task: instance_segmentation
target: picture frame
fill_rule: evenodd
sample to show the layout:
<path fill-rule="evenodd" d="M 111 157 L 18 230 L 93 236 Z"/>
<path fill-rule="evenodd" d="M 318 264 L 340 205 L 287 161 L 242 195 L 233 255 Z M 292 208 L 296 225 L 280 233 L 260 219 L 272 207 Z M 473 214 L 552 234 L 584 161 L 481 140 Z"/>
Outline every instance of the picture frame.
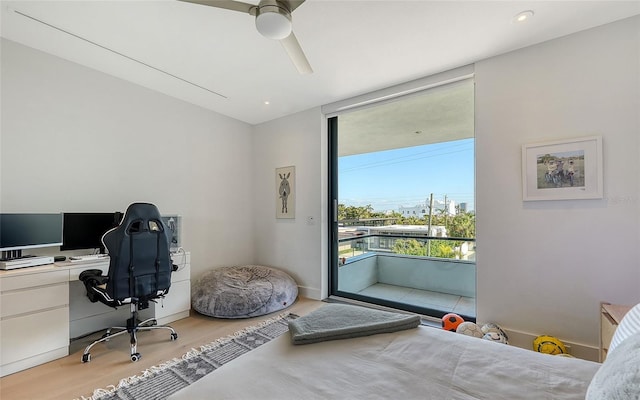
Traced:
<path fill-rule="evenodd" d="M 526 144 L 522 146 L 522 179 L 523 201 L 589 199 L 603 199 L 603 169 L 602 136 L 593 136 L 534 144 Z"/>
<path fill-rule="evenodd" d="M 295 219 L 296 190 L 295 171 L 295 166 L 284 167 L 276 168 L 275 172 L 276 184 L 275 188 L 276 212 L 276 218 L 281 219 Z"/>

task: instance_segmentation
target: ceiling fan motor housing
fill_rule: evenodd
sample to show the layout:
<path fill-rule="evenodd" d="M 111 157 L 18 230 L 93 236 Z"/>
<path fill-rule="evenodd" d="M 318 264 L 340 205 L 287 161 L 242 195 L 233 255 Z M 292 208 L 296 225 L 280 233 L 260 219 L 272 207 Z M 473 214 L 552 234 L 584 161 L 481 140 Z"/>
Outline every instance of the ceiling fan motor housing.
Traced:
<path fill-rule="evenodd" d="M 292 30 L 290 6 L 286 2 L 277 0 L 262 0 L 256 8 L 256 28 L 262 35 L 270 39 L 281 40 L 289 36 Z"/>

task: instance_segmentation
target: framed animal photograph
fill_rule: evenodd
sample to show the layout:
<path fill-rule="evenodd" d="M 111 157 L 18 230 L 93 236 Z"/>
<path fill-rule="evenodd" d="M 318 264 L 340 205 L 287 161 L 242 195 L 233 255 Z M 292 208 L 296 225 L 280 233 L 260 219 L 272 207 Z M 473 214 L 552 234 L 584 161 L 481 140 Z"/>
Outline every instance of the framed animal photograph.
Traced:
<path fill-rule="evenodd" d="M 603 171 L 602 138 L 598 136 L 572 139 L 560 141 L 523 145 L 522 152 L 523 201 L 544 200 L 603 199 Z"/>
<path fill-rule="evenodd" d="M 276 218 L 287 219 L 295 219 L 295 203 L 296 205 L 295 191 L 296 187 L 295 182 L 295 166 L 290 166 L 286 167 L 276 168 Z"/>

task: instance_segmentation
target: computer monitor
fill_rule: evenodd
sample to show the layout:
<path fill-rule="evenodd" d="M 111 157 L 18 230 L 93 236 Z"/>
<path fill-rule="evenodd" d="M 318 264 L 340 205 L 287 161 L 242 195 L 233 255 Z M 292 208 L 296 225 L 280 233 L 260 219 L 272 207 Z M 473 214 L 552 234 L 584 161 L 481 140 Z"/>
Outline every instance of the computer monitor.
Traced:
<path fill-rule="evenodd" d="M 105 250 L 102 241 L 102 237 L 104 233 L 118 225 L 122 218 L 123 214 L 115 211 L 110 213 L 63 213 L 64 226 L 62 243 L 60 250 L 64 251 L 69 250 L 94 249 L 99 249 L 102 254 Z"/>
<path fill-rule="evenodd" d="M 18 258 L 22 256 L 21 251 L 25 249 L 58 246 L 62 244 L 63 219 L 61 213 L 51 213 L 47 214 L 39 213 L 2 213 L 0 216 L 0 250 L 2 253 L 2 258 Z"/>
<path fill-rule="evenodd" d="M 161 217 L 163 221 L 170 231 L 171 235 L 171 239 L 170 246 L 171 251 L 177 251 L 181 246 L 181 215 L 163 215 Z"/>

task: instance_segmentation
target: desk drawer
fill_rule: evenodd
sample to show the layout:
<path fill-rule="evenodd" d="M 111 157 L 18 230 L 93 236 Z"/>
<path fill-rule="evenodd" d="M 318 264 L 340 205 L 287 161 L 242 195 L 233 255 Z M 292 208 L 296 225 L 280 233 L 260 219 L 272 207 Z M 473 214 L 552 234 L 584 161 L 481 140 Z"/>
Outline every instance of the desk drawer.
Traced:
<path fill-rule="evenodd" d="M 69 275 L 70 273 L 69 280 L 71 281 L 75 281 L 79 280 L 79 275 L 84 271 L 94 269 L 98 269 L 102 271 L 102 275 L 107 275 L 109 267 L 109 262 L 96 262 L 94 263 L 85 263 L 79 266 L 69 269 Z"/>
<path fill-rule="evenodd" d="M 21 275 L 17 276 L 3 277 L 0 281 L 0 289 L 2 292 L 40 286 L 66 282 L 69 280 L 69 272 L 66 270 L 61 270 L 57 271 L 51 271 L 39 273 Z"/>
<path fill-rule="evenodd" d="M 65 347 L 69 345 L 69 333 L 68 306 L 39 313 L 22 316 L 0 321 L 0 329 L 2 333 L 0 340 L 0 357 L 3 365 Z"/>
<path fill-rule="evenodd" d="M 177 282 L 186 280 L 190 280 L 190 264 L 186 264 L 184 265 L 179 265 L 179 269 L 176 271 L 172 273 L 171 278 L 172 285 Z"/>
<path fill-rule="evenodd" d="M 69 291 L 68 282 L 62 283 L 30 289 L 16 290 L 2 293 L 1 297 L 0 314 L 3 320 L 14 315 L 24 314 L 57 307 L 69 305 Z"/>
<path fill-rule="evenodd" d="M 180 312 L 189 310 L 191 304 L 190 285 L 190 281 L 181 281 L 172 284 L 168 294 L 165 299 L 158 300 L 158 303 L 154 304 L 155 308 L 156 318 L 161 318 L 165 316 Z"/>

